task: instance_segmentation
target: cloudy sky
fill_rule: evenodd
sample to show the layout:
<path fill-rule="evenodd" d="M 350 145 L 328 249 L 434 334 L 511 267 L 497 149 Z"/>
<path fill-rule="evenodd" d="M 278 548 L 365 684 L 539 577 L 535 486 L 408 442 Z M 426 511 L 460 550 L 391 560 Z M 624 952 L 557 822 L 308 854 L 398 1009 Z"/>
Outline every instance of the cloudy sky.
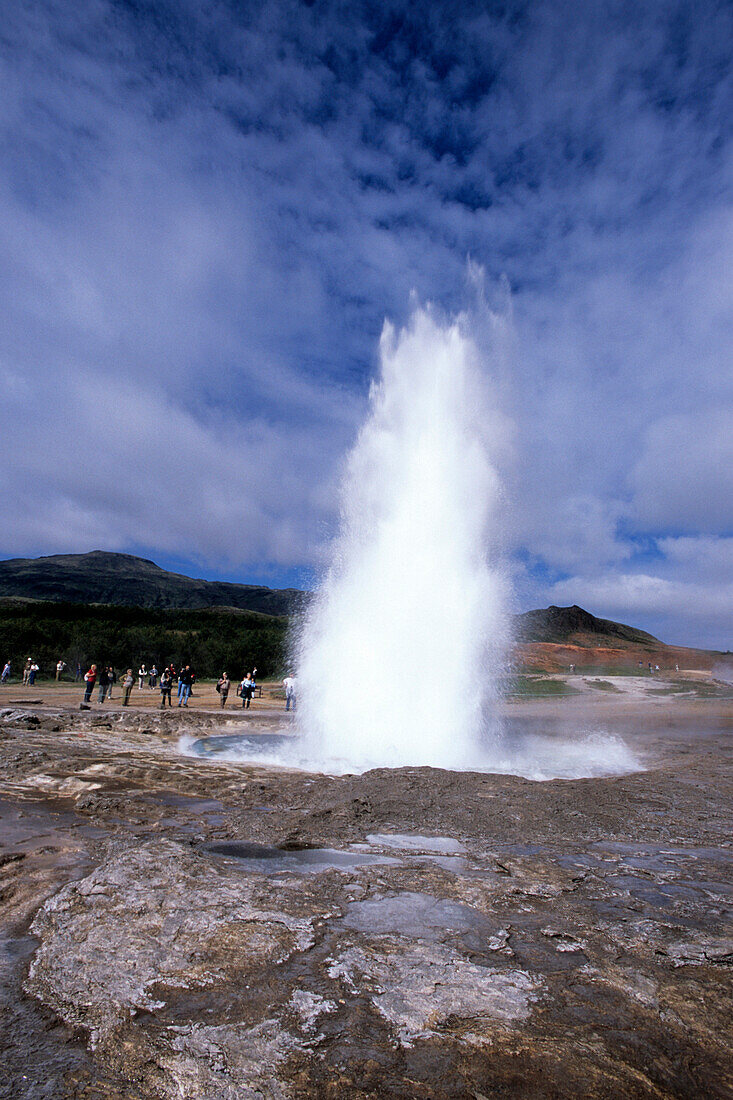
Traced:
<path fill-rule="evenodd" d="M 0 557 L 105 549 L 131 551 L 197 576 L 307 584 L 334 529 L 338 473 L 364 416 L 384 318 L 405 323 L 413 294 L 447 312 L 466 306 L 466 263 L 480 264 L 511 329 L 496 388 L 514 425 L 514 454 L 504 473 L 512 518 L 507 529 L 519 608 L 569 603 L 649 629 L 667 641 L 733 648 L 733 5 L 712 0 L 514 0 L 450 3 L 248 0 L 29 0 L 4 5 L 0 41 L 0 293 L 1 451 Z"/>

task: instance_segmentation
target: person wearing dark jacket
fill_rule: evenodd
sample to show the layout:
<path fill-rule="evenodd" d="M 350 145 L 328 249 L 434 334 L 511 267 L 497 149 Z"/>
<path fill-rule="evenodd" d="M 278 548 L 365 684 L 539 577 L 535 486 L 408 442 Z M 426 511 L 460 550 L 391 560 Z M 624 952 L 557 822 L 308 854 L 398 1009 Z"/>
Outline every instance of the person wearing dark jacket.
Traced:
<path fill-rule="evenodd" d="M 178 706 L 187 707 L 193 680 L 193 674 L 190 665 L 186 665 L 179 673 L 178 682 L 179 680 L 178 693 Z"/>
<path fill-rule="evenodd" d="M 103 665 L 98 677 L 98 684 L 99 690 L 98 699 L 99 703 L 104 702 L 107 694 L 107 690 L 109 686 L 109 677 L 108 670 L 106 666 Z"/>
<path fill-rule="evenodd" d="M 172 684 L 173 678 L 170 669 L 166 668 L 161 675 L 160 680 L 161 704 L 161 708 L 165 708 L 166 698 L 168 702 L 168 706 L 172 707 L 171 694 Z"/>

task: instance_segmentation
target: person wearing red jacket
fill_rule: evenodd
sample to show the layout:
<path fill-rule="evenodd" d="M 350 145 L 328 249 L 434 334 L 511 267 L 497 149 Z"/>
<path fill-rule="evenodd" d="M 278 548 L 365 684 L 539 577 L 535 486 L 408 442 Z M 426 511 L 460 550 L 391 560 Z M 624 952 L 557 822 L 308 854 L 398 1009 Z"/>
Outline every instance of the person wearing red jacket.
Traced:
<path fill-rule="evenodd" d="M 85 689 L 84 702 L 89 704 L 92 693 L 97 677 L 97 668 L 96 664 L 92 664 L 89 670 L 84 676 L 85 684 Z"/>

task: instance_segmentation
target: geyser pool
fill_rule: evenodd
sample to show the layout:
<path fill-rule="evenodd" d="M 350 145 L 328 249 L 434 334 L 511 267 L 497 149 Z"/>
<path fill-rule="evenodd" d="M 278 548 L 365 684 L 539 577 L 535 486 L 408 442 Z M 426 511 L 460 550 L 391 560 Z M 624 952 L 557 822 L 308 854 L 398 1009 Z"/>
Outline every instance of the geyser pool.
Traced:
<path fill-rule="evenodd" d="M 503 420 L 487 399 L 478 351 L 460 319 L 440 324 L 427 309 L 418 308 L 403 332 L 386 325 L 381 340 L 381 376 L 371 391 L 369 415 L 349 459 L 341 494 L 341 527 L 328 573 L 311 606 L 296 647 L 299 688 L 299 722 L 302 758 L 325 770 L 358 771 L 377 766 L 429 765 L 459 770 L 482 765 L 499 732 L 495 705 L 507 638 L 506 585 L 500 559 L 501 542 L 495 518 L 500 499 L 500 481 L 491 455 L 501 443 Z"/>
<path fill-rule="evenodd" d="M 501 487 L 496 457 L 505 446 L 507 425 L 490 397 L 484 366 L 464 318 L 440 323 L 429 309 L 417 308 L 404 331 L 385 324 L 380 346 L 381 374 L 371 391 L 369 414 L 348 461 L 341 492 L 341 524 L 328 571 L 292 649 L 299 682 L 296 736 L 279 739 L 227 737 L 180 743 L 183 751 L 340 774 L 380 767 L 420 766 L 517 774 L 536 780 L 607 775 L 638 770 L 639 763 L 623 741 L 584 725 L 565 736 L 533 734 L 499 718 L 500 684 L 508 641 L 508 590 L 502 563 Z"/>

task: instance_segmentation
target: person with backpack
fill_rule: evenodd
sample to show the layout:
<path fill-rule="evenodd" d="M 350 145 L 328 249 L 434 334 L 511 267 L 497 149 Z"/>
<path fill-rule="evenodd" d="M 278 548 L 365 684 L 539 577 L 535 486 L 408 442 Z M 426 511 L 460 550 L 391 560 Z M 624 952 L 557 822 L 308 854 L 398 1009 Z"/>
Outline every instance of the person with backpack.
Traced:
<path fill-rule="evenodd" d="M 166 697 L 168 702 L 168 706 L 172 708 L 171 693 L 173 678 L 170 669 L 166 668 L 162 673 L 160 679 L 161 705 L 161 709 L 165 709 Z"/>
<path fill-rule="evenodd" d="M 226 703 L 230 688 L 230 680 L 226 671 L 225 670 L 216 685 L 216 689 L 220 696 L 220 704 L 222 708 L 226 705 Z"/>
<path fill-rule="evenodd" d="M 132 669 L 128 669 L 125 674 L 122 680 L 123 697 L 122 706 L 128 706 L 129 704 L 130 694 L 134 685 L 135 680 Z"/>

